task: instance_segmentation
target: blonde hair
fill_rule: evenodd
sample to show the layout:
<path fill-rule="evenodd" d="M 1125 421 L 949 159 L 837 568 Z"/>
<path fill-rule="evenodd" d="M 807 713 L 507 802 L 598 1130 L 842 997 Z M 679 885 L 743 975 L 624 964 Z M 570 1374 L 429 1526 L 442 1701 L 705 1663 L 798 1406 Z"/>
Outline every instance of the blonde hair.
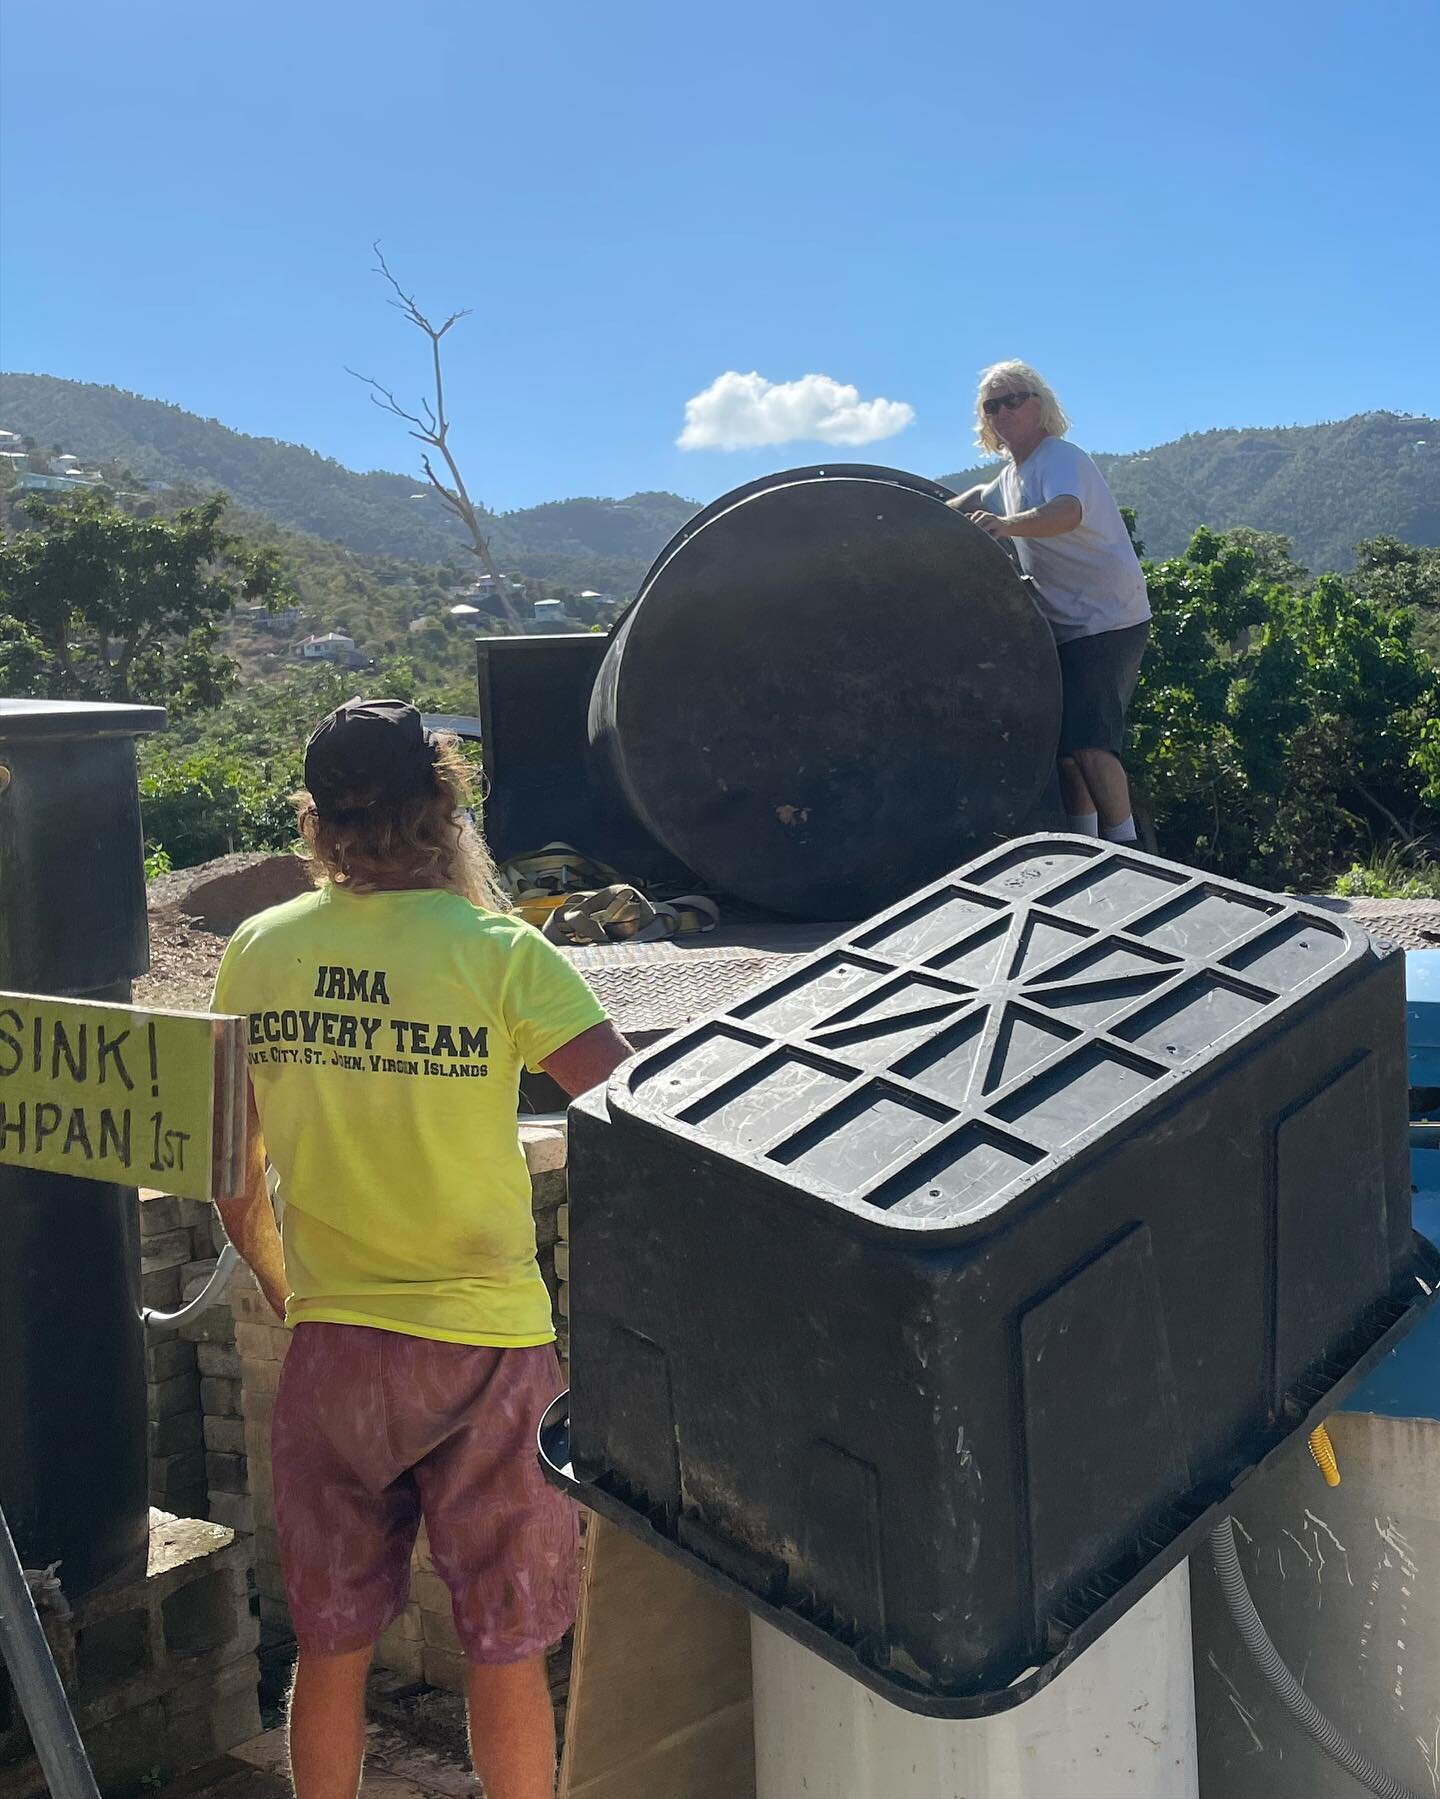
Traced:
<path fill-rule="evenodd" d="M 437 791 L 326 817 L 306 790 L 294 795 L 299 827 L 317 883 L 325 879 L 356 893 L 432 888 L 455 891 L 482 909 L 499 912 L 510 910 L 491 853 L 468 815 L 475 789 L 472 773 L 453 736 L 438 737 L 434 766 Z"/>
<path fill-rule="evenodd" d="M 994 363 L 981 371 L 975 404 L 976 444 L 983 453 L 998 457 L 1007 453 L 995 430 L 993 421 L 983 412 L 983 401 L 996 390 L 1011 391 L 1020 388 L 1029 389 L 1040 401 L 1042 426 L 1049 436 L 1063 437 L 1071 425 L 1053 390 L 1034 368 L 1022 361 L 1010 359 Z"/>

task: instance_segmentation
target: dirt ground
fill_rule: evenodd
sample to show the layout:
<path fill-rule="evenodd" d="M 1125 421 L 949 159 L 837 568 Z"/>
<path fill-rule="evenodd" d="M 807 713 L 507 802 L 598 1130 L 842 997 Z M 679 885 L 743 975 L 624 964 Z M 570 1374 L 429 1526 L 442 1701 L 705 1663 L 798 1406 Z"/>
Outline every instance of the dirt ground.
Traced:
<path fill-rule="evenodd" d="M 204 1010 L 209 1008 L 215 975 L 231 934 L 242 918 L 303 891 L 309 883 L 305 866 L 296 857 L 240 852 L 197 867 L 160 876 L 147 887 L 151 971 L 134 983 L 134 1003 L 141 1006 Z"/>
<path fill-rule="evenodd" d="M 172 913 L 150 912 L 150 973 L 134 982 L 134 1004 L 145 1007 L 208 1010 L 215 977 L 228 937 Z"/>

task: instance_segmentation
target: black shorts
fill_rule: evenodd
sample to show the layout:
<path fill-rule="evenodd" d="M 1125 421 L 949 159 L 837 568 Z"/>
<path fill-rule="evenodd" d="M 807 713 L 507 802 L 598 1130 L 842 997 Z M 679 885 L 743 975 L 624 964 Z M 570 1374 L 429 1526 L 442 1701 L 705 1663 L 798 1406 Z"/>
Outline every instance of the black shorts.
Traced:
<path fill-rule="evenodd" d="M 1150 634 L 1149 620 L 1135 625 L 1075 639 L 1057 645 L 1062 678 L 1063 706 L 1059 750 L 1062 755 L 1085 749 L 1105 749 L 1118 757 L 1121 753 L 1127 709 L 1133 695 Z"/>

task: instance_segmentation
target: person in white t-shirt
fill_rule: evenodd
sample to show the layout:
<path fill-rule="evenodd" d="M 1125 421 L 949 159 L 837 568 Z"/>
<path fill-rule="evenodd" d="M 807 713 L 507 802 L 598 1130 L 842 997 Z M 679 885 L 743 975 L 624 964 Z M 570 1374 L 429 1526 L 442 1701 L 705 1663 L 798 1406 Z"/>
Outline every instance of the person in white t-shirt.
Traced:
<path fill-rule="evenodd" d="M 1058 770 L 1071 830 L 1128 843 L 1137 839 L 1128 780 L 1120 760 L 1126 715 L 1149 638 L 1151 612 L 1143 572 L 1113 495 L 1093 460 L 1064 437 L 1069 423 L 1052 389 L 1032 367 L 1010 359 L 983 370 L 976 399 L 977 442 L 983 451 L 1006 457 L 998 479 L 972 488 L 948 502 L 997 539 L 1012 540 L 1019 564 L 1056 640 L 1064 688 Z"/>

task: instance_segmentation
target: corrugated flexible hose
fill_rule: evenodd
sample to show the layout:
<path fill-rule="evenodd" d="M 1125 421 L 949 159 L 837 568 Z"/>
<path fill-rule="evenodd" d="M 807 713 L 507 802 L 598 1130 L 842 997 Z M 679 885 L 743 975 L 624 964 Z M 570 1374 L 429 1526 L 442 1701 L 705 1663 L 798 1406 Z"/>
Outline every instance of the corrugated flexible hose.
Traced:
<path fill-rule="evenodd" d="M 1231 1614 L 1247 1648 L 1286 1707 L 1322 1749 L 1378 1799 L 1432 1799 L 1404 1785 L 1376 1767 L 1313 1703 L 1278 1653 L 1255 1608 L 1240 1565 L 1231 1521 L 1228 1517 L 1210 1533 L 1209 1542 L 1219 1582 Z"/>

